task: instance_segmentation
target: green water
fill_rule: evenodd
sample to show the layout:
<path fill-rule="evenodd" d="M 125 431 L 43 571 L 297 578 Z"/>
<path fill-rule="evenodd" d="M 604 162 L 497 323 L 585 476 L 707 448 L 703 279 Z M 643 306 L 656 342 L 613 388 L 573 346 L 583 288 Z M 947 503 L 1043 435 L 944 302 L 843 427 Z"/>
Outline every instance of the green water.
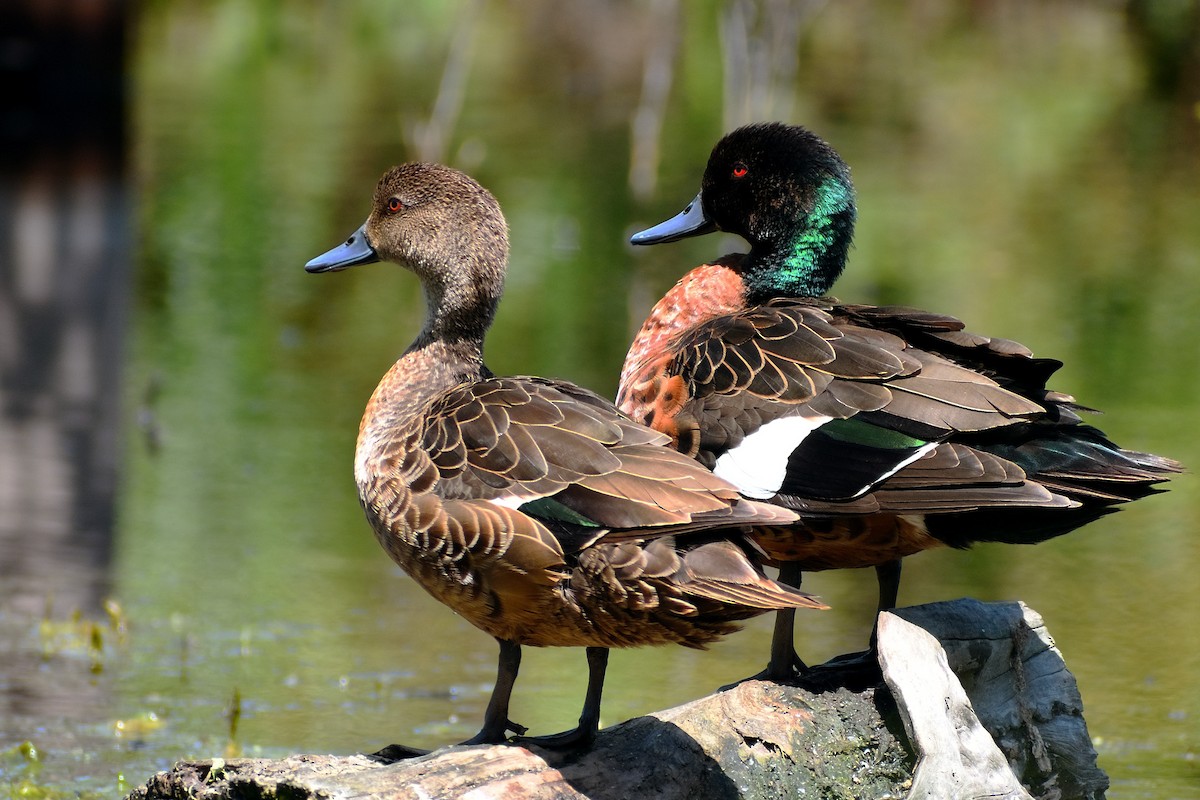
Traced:
<path fill-rule="evenodd" d="M 1194 98 L 1157 80 L 1171 40 L 1171 21 L 1143 36 L 1118 8 L 1087 3 L 971 10 L 950 0 L 903 7 L 849 1 L 800 18 L 782 47 L 766 33 L 790 30 L 788 19 L 752 20 L 749 50 L 764 62 L 753 81 L 722 64 L 737 47 L 732 3 L 614 4 L 377 2 L 273 4 L 223 0 L 199 4 L 145 3 L 131 32 L 137 258 L 126 382 L 125 445 L 112 590 L 125 632 L 98 616 L 98 644 L 82 623 L 40 632 L 35 621 L 9 620 L 28 668 L 69 698 L 5 731 L 0 750 L 31 740 L 41 759 L 0 751 L 0 795 L 33 784 L 55 795 L 113 795 L 182 757 L 374 750 L 393 741 L 436 747 L 477 731 L 495 670 L 495 644 L 422 593 L 378 550 L 356 503 L 350 465 L 359 415 L 372 387 L 420 326 L 421 298 L 413 276 L 383 265 L 327 276 L 305 275 L 302 263 L 346 237 L 364 218 L 375 178 L 387 166 L 428 153 L 472 173 L 495 193 L 508 215 L 513 246 L 510 282 L 487 352 L 493 371 L 564 376 L 611 396 L 629 337 L 653 301 L 688 267 L 741 243 L 710 238 L 636 251 L 624 244 L 630 231 L 673 215 L 694 195 L 708 150 L 727 126 L 760 117 L 802 121 L 833 142 L 852 166 L 860 200 L 859 236 L 836 295 L 850 301 L 917 305 L 962 316 L 974 330 L 1017 339 L 1066 363 L 1053 385 L 1108 413 L 1097 423 L 1121 443 L 1200 464 L 1193 424 L 1200 405 L 1200 135 Z M 1164 494 L 1046 545 L 925 554 L 906 563 L 902 605 L 970 595 L 987 600 L 1021 599 L 1042 613 L 1078 680 L 1112 798 L 1200 798 L 1200 544 L 1195 476 L 1184 475 Z M 770 626 L 763 618 L 705 654 L 668 648 L 614 653 L 606 690 L 604 724 L 688 700 L 761 667 Z M 571 726 L 582 701 L 585 667 L 582 651 L 527 651 L 512 716 L 538 733 Z M 835 609 L 801 616 L 802 654 L 814 661 L 864 645 L 874 602 L 873 572 L 814 575 L 809 582 Z M 663 106 L 643 94 L 644 70 L 678 36 Z M 660 136 L 630 137 L 638 105 L 664 116 Z M 658 143 L 660 157 L 630 171 L 632 141 Z M 416 146 L 435 109 L 443 109 L 444 142 Z"/>

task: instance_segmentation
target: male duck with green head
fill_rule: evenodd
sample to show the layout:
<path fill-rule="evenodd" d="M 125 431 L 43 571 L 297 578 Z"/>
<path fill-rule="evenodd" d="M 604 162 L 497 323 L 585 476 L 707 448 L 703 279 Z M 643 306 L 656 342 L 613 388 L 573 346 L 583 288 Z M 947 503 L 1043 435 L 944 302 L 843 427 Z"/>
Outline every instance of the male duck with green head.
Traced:
<path fill-rule="evenodd" d="M 803 519 L 786 531 L 755 532 L 754 537 L 791 585 L 799 585 L 801 571 L 874 566 L 880 574 L 880 610 L 896 605 L 901 558 L 936 546 L 966 547 L 977 541 L 1036 543 L 1071 531 L 1145 494 L 1181 467 L 1171 459 L 1122 449 L 1082 421 L 1072 398 L 1045 386 L 1061 362 L 1037 357 L 1016 342 L 968 333 L 954 317 L 907 308 L 841 304 L 825 296 L 845 267 L 856 218 L 855 197 L 847 165 L 825 141 L 803 127 L 768 123 L 745 126 L 724 137 L 712 151 L 698 196 L 678 216 L 632 237 L 636 245 L 658 244 L 719 230 L 739 235 L 751 245 L 748 253 L 729 255 L 688 272 L 656 305 L 631 345 L 621 376 L 617 405 L 635 419 L 671 436 L 676 448 L 698 459 L 750 497 L 798 511 Z M 808 669 L 794 653 L 791 612 L 780 612 L 765 678 L 786 679 Z"/>

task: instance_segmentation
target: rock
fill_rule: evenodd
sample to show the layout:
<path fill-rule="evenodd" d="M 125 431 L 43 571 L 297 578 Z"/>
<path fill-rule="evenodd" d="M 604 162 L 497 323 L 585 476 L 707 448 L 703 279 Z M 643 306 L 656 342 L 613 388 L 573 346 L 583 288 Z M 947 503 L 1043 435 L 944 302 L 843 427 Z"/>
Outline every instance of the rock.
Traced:
<path fill-rule="evenodd" d="M 1019 602 L 986 604 L 967 598 L 895 610 L 895 615 L 935 635 L 945 652 L 950 667 L 970 699 L 975 712 L 1024 786 L 1036 797 L 1102 799 L 1110 782 L 1096 763 L 1097 756 L 1083 716 L 1083 703 L 1076 683 L 1038 613 Z"/>
<path fill-rule="evenodd" d="M 442 748 L 427 755 L 390 763 L 374 757 L 299 755 L 280 760 L 248 759 L 182 762 L 131 793 L 133 800 L 256 798 L 413 798 L 503 798 L 507 800 L 600 800 L 641 797 L 675 800 L 796 797 L 851 798 L 1102 798 L 1108 781 L 1098 768 L 1082 717 L 1078 691 L 1038 616 L 1019 603 L 989 604 L 960 600 L 881 614 L 878 642 L 885 684 L 859 691 L 818 691 L 757 681 L 601 730 L 594 747 L 582 753 L 560 754 L 513 745 Z"/>
<path fill-rule="evenodd" d="M 895 698 L 911 743 L 918 756 L 909 798 L 913 800 L 941 800 L 945 798 L 994 798 L 1008 800 L 1032 800 L 1032 796 L 1024 790 L 1001 752 L 976 715 L 963 688 L 949 667 L 946 655 L 937 640 L 923 629 L 885 612 L 879 619 L 879 657 L 884 677 Z"/>

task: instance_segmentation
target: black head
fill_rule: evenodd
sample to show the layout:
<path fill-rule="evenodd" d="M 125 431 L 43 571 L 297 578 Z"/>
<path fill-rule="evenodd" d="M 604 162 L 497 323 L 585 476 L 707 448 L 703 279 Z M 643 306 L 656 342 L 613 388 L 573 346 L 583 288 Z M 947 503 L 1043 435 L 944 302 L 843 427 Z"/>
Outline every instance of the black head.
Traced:
<path fill-rule="evenodd" d="M 853 188 L 848 167 L 832 147 L 822 139 L 805 128 L 776 122 L 752 124 L 735 130 L 720 140 L 711 153 L 702 181 L 701 198 L 705 214 L 719 229 L 740 235 L 753 245 L 774 239 L 795 229 L 797 221 L 811 220 L 815 223 L 832 214 L 854 209 Z"/>
<path fill-rule="evenodd" d="M 758 123 L 739 128 L 721 139 L 712 152 L 702 180 L 701 192 L 680 215 L 632 237 L 634 244 L 657 244 L 718 230 L 739 234 L 751 244 L 748 283 L 754 296 L 805 295 L 826 293 L 844 267 L 856 216 L 853 186 L 847 165 L 825 141 L 803 127 L 776 123 Z"/>

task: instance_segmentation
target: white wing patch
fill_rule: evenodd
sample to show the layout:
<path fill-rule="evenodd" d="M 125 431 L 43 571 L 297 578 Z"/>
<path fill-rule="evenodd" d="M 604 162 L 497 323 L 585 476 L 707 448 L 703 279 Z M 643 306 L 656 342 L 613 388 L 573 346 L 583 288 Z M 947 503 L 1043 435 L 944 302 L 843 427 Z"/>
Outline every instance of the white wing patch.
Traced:
<path fill-rule="evenodd" d="M 491 498 L 486 498 L 486 501 L 494 505 L 515 510 L 519 509 L 522 505 L 539 496 L 535 494 L 523 495 L 510 494 L 503 496 Z"/>
<path fill-rule="evenodd" d="M 811 432 L 833 419 L 827 416 L 790 416 L 771 421 L 743 439 L 740 444 L 720 456 L 715 463 L 713 473 L 735 485 L 744 496 L 754 499 L 768 499 L 778 493 L 786 476 L 787 462 L 790 455 Z"/>

